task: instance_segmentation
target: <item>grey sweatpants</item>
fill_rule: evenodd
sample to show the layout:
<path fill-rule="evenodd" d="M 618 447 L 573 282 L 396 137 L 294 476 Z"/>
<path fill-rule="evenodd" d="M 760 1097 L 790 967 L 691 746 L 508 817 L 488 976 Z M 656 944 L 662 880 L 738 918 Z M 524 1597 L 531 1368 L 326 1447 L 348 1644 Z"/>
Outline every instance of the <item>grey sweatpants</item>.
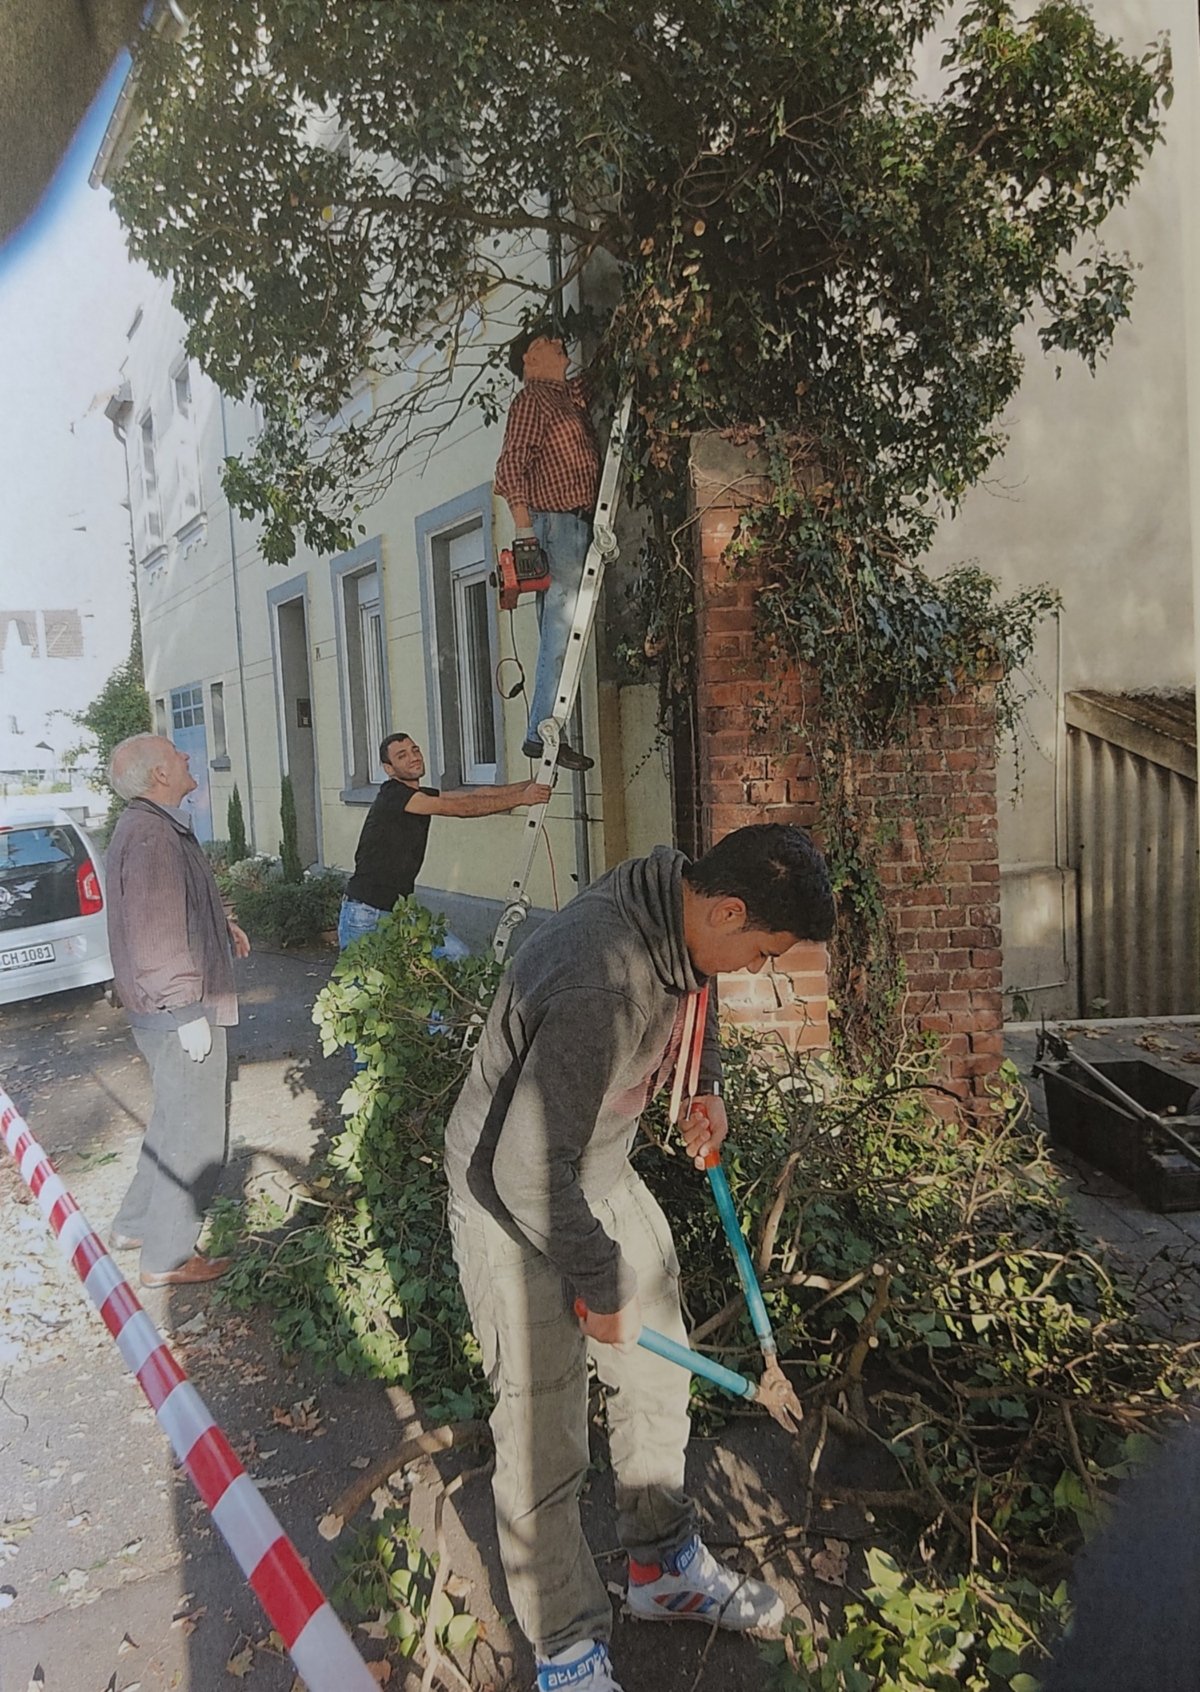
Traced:
<path fill-rule="evenodd" d="M 226 1096 L 227 1040 L 225 1027 L 212 1028 L 212 1048 L 201 1063 L 188 1058 L 174 1029 L 133 1028 L 134 1039 L 150 1067 L 153 1089 L 153 1106 L 134 1176 L 113 1224 L 114 1232 L 143 1240 L 140 1263 L 143 1272 L 160 1273 L 179 1267 L 193 1255 L 205 1212 L 227 1157 Z"/>
<path fill-rule="evenodd" d="M 626 1354 L 585 1340 L 573 1310 L 574 1290 L 552 1264 L 524 1240 L 516 1240 L 485 1212 L 452 1196 L 448 1210 L 455 1257 L 496 1406 L 491 1418 L 496 1454 L 494 1492 L 500 1552 L 515 1618 L 539 1655 L 549 1656 L 586 1637 L 605 1641 L 611 1634 L 612 1606 L 582 1533 L 578 1499 L 588 1469 L 587 1360 L 589 1352 L 605 1385 L 620 1542 L 628 1554 L 647 1562 L 678 1550 L 693 1532 L 692 1508 L 683 1490 L 690 1382 L 687 1372 L 639 1348 Z M 666 1217 L 631 1167 L 617 1189 L 591 1209 L 637 1274 L 644 1323 L 686 1344 L 678 1290 L 678 1264 Z"/>

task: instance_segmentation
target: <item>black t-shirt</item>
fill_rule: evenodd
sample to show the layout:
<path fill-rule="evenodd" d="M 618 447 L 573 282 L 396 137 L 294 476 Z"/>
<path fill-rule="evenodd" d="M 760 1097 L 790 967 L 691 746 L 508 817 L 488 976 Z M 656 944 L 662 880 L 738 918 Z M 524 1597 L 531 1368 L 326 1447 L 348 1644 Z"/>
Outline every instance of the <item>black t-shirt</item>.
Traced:
<path fill-rule="evenodd" d="M 439 790 L 428 787 L 414 788 L 390 777 L 382 786 L 367 815 L 356 852 L 354 873 L 346 887 L 346 897 L 390 912 L 399 897 L 411 895 L 425 855 L 430 818 L 429 813 L 410 813 L 406 807 L 416 791 L 434 797 Z"/>

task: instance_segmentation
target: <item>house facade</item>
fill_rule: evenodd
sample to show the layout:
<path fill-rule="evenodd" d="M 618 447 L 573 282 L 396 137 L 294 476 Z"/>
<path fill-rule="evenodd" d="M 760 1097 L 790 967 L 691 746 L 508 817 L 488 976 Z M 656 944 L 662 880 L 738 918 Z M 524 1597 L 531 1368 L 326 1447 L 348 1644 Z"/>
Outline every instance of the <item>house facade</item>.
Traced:
<path fill-rule="evenodd" d="M 225 838 L 232 785 L 238 784 L 252 846 L 261 853 L 278 850 L 281 777 L 291 775 L 303 862 L 349 870 L 366 811 L 382 778 L 377 748 L 385 732 L 409 732 L 425 750 L 428 783 L 444 788 L 527 780 L 532 768 L 520 752 L 537 646 L 534 601 L 502 616 L 490 577 L 511 529 L 507 508 L 492 495 L 492 476 L 503 433 L 468 410 L 419 463 L 405 464 L 380 499 L 363 513 L 360 544 L 331 557 L 300 550 L 288 567 L 264 563 L 255 527 L 230 508 L 221 483 L 221 461 L 250 449 L 259 421 L 253 406 L 227 400 L 184 353 L 185 326 L 163 284 L 148 298 L 129 329 L 129 351 L 108 413 L 124 448 L 129 478 L 147 684 L 157 728 L 189 753 L 200 787 L 191 802 L 201 838 Z M 596 649 L 606 649 L 600 632 L 581 689 L 584 745 L 597 762 L 587 777 L 560 780 L 550 806 L 545 844 L 528 887 L 535 909 L 551 910 L 612 863 L 672 836 L 667 755 L 657 728 L 655 689 L 598 679 Z M 479 820 L 436 819 L 419 891 L 466 939 L 481 943 L 493 928 L 522 846 L 523 813 Z M 387 398 L 365 375 L 331 430 Z M 506 341 L 516 322 L 481 315 L 476 335 Z"/>

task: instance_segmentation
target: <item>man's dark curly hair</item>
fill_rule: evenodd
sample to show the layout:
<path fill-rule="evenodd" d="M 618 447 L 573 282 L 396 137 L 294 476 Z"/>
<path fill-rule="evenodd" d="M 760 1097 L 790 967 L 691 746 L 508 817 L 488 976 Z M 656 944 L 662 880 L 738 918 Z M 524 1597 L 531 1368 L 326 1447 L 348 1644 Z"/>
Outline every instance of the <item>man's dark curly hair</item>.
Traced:
<path fill-rule="evenodd" d="M 747 908 L 747 927 L 790 934 L 798 940 L 825 941 L 832 934 L 835 920 L 834 903 L 826 861 L 806 831 L 794 825 L 766 824 L 744 827 L 725 836 L 682 872 L 692 891 L 709 897 L 732 896 L 742 899 Z"/>

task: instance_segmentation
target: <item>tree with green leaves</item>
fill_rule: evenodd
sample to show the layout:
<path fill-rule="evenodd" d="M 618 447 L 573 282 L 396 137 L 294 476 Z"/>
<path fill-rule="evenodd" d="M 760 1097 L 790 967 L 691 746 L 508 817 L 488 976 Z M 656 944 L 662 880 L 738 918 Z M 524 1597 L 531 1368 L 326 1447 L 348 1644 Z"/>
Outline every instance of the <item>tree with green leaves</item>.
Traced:
<path fill-rule="evenodd" d="M 568 279 L 583 273 L 603 367 L 635 381 L 649 464 L 676 472 L 676 445 L 695 430 L 753 425 L 802 434 L 865 519 L 888 526 L 906 557 L 921 551 L 936 501 L 955 502 L 1000 448 L 1000 414 L 1021 380 L 1015 331 L 1033 321 L 1047 350 L 1096 362 L 1130 305 L 1134 263 L 1105 249 L 1099 226 L 1131 190 L 1159 134 L 1170 81 L 1164 43 L 1130 57 L 1076 0 L 1045 0 L 1022 16 L 1008 0 L 975 0 L 956 15 L 940 0 L 677 0 L 649 10 L 638 0 L 404 0 L 368 7 L 351 0 L 202 0 L 182 38 L 147 32 L 138 52 L 140 129 L 114 190 L 134 254 L 173 281 L 193 352 L 225 391 L 259 400 L 266 423 L 254 456 L 229 468 L 229 490 L 244 510 L 262 515 L 267 558 L 289 558 L 297 534 L 322 551 L 347 541 L 356 507 L 409 450 L 472 403 L 496 414 L 498 353 L 473 337 L 482 313 L 511 324 L 554 303 L 544 244 L 562 242 Z M 322 438 L 312 419 L 335 414 L 365 370 L 380 379 L 371 418 Z"/>
<path fill-rule="evenodd" d="M 688 531 L 688 450 L 696 432 L 717 429 L 755 440 L 769 490 L 736 539 L 747 568 L 768 561 L 757 600 L 764 672 L 782 661 L 815 668 L 821 705 L 803 725 L 818 768 L 823 831 L 838 866 L 842 969 L 870 954 L 887 961 L 872 992 L 888 1025 L 900 986 L 852 760 L 863 743 L 905 744 L 917 712 L 947 690 L 999 675 L 1001 723 L 1014 715 L 1010 688 L 1053 594 L 1035 588 L 999 604 L 992 579 L 976 568 L 932 578 L 920 565 L 940 519 L 984 473 L 1004 444 L 1002 417 L 1022 378 L 1021 331 L 1034 328 L 1046 355 L 1097 364 L 1130 308 L 1136 263 L 1104 245 L 1103 222 L 1130 194 L 1161 133 L 1171 85 L 1167 43 L 1128 53 L 1078 0 L 965 0 L 674 0 L 648 9 L 638 0 L 398 0 L 385 8 L 344 0 L 203 0 L 183 36 L 148 35 L 138 61 L 142 123 L 114 191 L 135 254 L 173 282 L 193 353 L 225 391 L 258 399 L 265 423 L 252 454 L 225 467 L 231 501 L 262 520 L 263 555 L 282 563 L 301 540 L 322 553 L 350 545 L 359 511 L 411 454 L 472 405 L 494 419 L 508 393 L 503 340 L 518 324 L 559 308 L 578 282 L 583 335 L 601 391 L 633 386 L 635 488 L 648 521 L 627 655 L 654 668 L 670 711 L 691 709 L 694 549 Z M 373 382 L 370 412 L 325 428 L 365 376 Z"/>

